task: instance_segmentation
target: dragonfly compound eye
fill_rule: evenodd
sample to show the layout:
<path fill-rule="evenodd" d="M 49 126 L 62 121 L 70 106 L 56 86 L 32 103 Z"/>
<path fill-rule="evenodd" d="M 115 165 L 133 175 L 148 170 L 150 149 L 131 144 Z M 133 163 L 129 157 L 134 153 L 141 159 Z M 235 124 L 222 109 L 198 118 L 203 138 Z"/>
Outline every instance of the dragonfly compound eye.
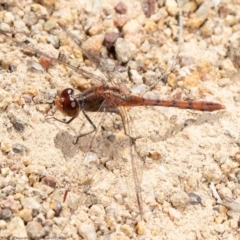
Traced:
<path fill-rule="evenodd" d="M 74 90 L 70 88 L 66 88 L 68 89 L 64 89 L 61 94 L 60 97 L 57 97 L 55 102 L 58 109 L 59 110 L 64 114 L 70 117 L 74 117 L 78 114 L 80 109 L 78 101 L 75 99 L 73 94 L 74 92 Z"/>

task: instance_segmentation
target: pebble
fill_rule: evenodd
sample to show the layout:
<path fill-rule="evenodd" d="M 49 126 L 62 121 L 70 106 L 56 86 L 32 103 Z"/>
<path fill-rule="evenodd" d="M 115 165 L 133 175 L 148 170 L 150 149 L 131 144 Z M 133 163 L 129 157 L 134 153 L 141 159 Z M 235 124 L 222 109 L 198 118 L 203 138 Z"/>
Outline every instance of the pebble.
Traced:
<path fill-rule="evenodd" d="M 31 221 L 30 223 L 29 221 L 26 227 L 27 233 L 29 238 L 40 238 L 44 236 L 45 234 L 44 230 L 42 226 L 39 222 L 35 221 Z"/>
<path fill-rule="evenodd" d="M 172 220 L 179 219 L 180 219 L 181 215 L 181 214 L 177 209 L 170 207 L 168 211 L 168 213 L 170 217 Z"/>
<path fill-rule="evenodd" d="M 211 165 L 209 166 L 205 166 L 203 171 L 203 175 L 207 180 L 216 184 L 217 183 L 219 183 L 222 179 L 222 172 L 219 168 L 218 166 Z"/>
<path fill-rule="evenodd" d="M 9 167 L 5 167 L 7 168 L 1 168 L 1 172 L 2 176 L 4 176 L 8 175 L 10 171 Z"/>
<path fill-rule="evenodd" d="M 42 183 L 52 188 L 55 188 L 57 183 L 57 179 L 55 177 L 51 176 L 47 175 L 49 176 L 47 176 L 42 179 Z"/>
<path fill-rule="evenodd" d="M 132 43 L 137 47 L 135 48 L 139 48 L 144 40 L 145 40 L 145 30 L 141 24 L 136 20 L 132 19 L 133 20 L 130 20 L 123 26 L 122 31 L 123 35 L 125 40 Z"/>
<path fill-rule="evenodd" d="M 19 217 L 21 217 L 25 222 L 29 222 L 32 221 L 32 209 L 29 209 L 25 208 L 19 211 Z"/>
<path fill-rule="evenodd" d="M 127 236 L 129 237 L 133 237 L 134 235 L 133 229 L 129 226 L 129 225 L 125 224 L 120 226 L 120 230 Z"/>
<path fill-rule="evenodd" d="M 197 29 L 198 28 L 208 19 L 209 11 L 211 7 L 210 2 L 203 2 L 197 10 L 192 16 L 193 17 L 189 18 L 186 25 L 191 28 L 193 29 Z"/>
<path fill-rule="evenodd" d="M 218 86 L 223 87 L 225 87 L 231 84 L 231 82 L 232 82 L 230 78 L 222 78 L 218 80 Z"/>
<path fill-rule="evenodd" d="M 7 31 L 5 32 L 10 31 L 10 27 L 9 24 L 2 22 L 0 24 L 0 29 L 3 31 Z"/>
<path fill-rule="evenodd" d="M 28 12 L 24 15 L 23 20 L 26 24 L 27 26 L 31 26 L 36 24 L 38 20 L 37 15 L 36 16 L 35 12 L 31 12 L 33 11 L 29 12 Z"/>
<path fill-rule="evenodd" d="M 45 31 L 49 31 L 56 27 L 57 23 L 57 19 L 51 18 L 45 22 L 43 26 L 43 28 Z"/>
<path fill-rule="evenodd" d="M 126 24 L 127 20 L 128 20 L 126 15 L 124 14 L 116 14 L 114 17 L 114 23 L 115 27 L 120 28 L 121 28 Z"/>
<path fill-rule="evenodd" d="M 234 172 L 234 170 L 238 168 L 238 163 L 237 163 L 233 161 L 229 160 L 227 161 L 223 164 L 222 164 L 220 168 L 221 168 L 222 172 L 227 175 L 227 176 L 233 172 Z"/>
<path fill-rule="evenodd" d="M 221 61 L 220 65 L 221 71 L 220 71 L 223 78 L 233 78 L 238 72 L 236 68 L 234 66 L 231 60 L 230 59 L 226 59 L 222 61 Z"/>
<path fill-rule="evenodd" d="M 8 229 L 10 230 L 11 234 L 11 236 L 15 236 L 15 237 L 24 239 L 28 239 L 29 235 L 28 237 L 27 233 L 23 220 L 19 217 L 15 217 L 13 218 L 12 218 L 10 222 L 8 224 Z"/>
<path fill-rule="evenodd" d="M 105 211 L 102 205 L 94 205 L 89 209 L 88 213 L 92 215 L 100 217 L 101 216 L 105 215 Z"/>
<path fill-rule="evenodd" d="M 0 230 L 6 229 L 7 227 L 7 222 L 3 220 L 0 220 Z"/>
<path fill-rule="evenodd" d="M 89 53 L 96 54 L 94 55 L 93 55 L 94 57 L 97 54 L 99 54 L 101 48 L 104 40 L 104 35 L 102 34 L 98 34 L 100 35 L 96 35 L 89 38 L 84 42 L 83 41 L 82 48 L 86 49 Z"/>
<path fill-rule="evenodd" d="M 175 193 L 170 197 L 170 201 L 174 207 L 179 208 L 185 208 L 189 201 L 189 197 L 188 194 L 182 191 L 180 193 L 180 191 Z"/>
<path fill-rule="evenodd" d="M 10 12 L 5 12 L 4 16 L 4 20 L 3 21 L 8 24 L 10 24 L 15 20 L 14 15 Z"/>
<path fill-rule="evenodd" d="M 33 6 L 31 7 L 33 12 L 35 13 L 38 19 L 49 19 L 49 14 L 46 8 L 39 4 L 35 3 L 31 5 Z M 38 22 L 40 22 L 39 20 Z"/>
<path fill-rule="evenodd" d="M 21 204 L 22 204 L 24 208 L 29 209 L 40 211 L 42 207 L 40 203 L 38 202 L 36 198 L 30 197 L 26 197 L 22 199 L 21 200 Z"/>
<path fill-rule="evenodd" d="M 135 45 L 130 42 L 129 42 L 122 38 L 118 38 L 116 41 L 115 45 L 115 49 L 117 57 L 118 60 L 124 63 L 127 62 L 132 59 L 133 56 L 136 50 L 136 49 Z"/>
<path fill-rule="evenodd" d="M 138 84 L 142 84 L 143 82 L 142 77 L 138 72 L 138 71 L 133 69 L 129 71 L 130 75 L 130 79 L 131 79 L 133 83 Z"/>
<path fill-rule="evenodd" d="M 195 11 L 197 8 L 197 3 L 194 1 L 185 1 L 185 3 L 183 4 L 181 8 L 183 13 L 191 13 L 195 12 Z"/>
<path fill-rule="evenodd" d="M 152 33 L 157 30 L 157 25 L 154 21 L 150 20 L 146 21 L 146 22 L 144 26 L 144 28 L 148 34 Z"/>
<path fill-rule="evenodd" d="M 189 204 L 194 205 L 196 205 L 201 204 L 202 200 L 200 196 L 194 193 L 190 193 L 189 196 Z"/>
<path fill-rule="evenodd" d="M 194 72 L 184 77 L 182 80 L 184 86 L 191 86 L 189 87 L 197 86 L 201 80 L 199 72 L 195 71 Z"/>
<path fill-rule="evenodd" d="M 218 193 L 221 198 L 221 199 L 225 199 L 227 197 L 232 198 L 232 192 L 229 188 L 225 187 L 221 187 L 218 191 Z"/>
<path fill-rule="evenodd" d="M 11 209 L 4 208 L 0 208 L 0 219 L 5 220 L 7 220 L 11 218 L 12 214 L 10 210 Z"/>
<path fill-rule="evenodd" d="M 139 235 L 143 235 L 144 234 L 146 230 L 146 225 L 145 227 L 144 221 L 139 221 L 136 225 L 135 229 L 136 227 L 136 231 Z"/>
<path fill-rule="evenodd" d="M 78 233 L 86 240 L 96 240 L 97 238 L 96 232 L 94 227 L 93 224 L 85 223 L 80 223 L 78 227 Z"/>
<path fill-rule="evenodd" d="M 46 219 L 53 219 L 55 215 L 55 210 L 54 212 L 51 208 L 46 214 Z"/>
<path fill-rule="evenodd" d="M 112 33 L 106 33 L 105 36 L 104 40 L 103 45 L 107 47 L 106 48 L 110 51 L 114 45 L 118 37 L 119 39 L 120 35 L 119 33 L 114 33 L 114 32 Z"/>
<path fill-rule="evenodd" d="M 204 36 L 208 36 L 212 35 L 215 27 L 215 22 L 214 24 L 213 20 L 207 20 L 201 28 L 200 30 L 203 35 Z"/>
<path fill-rule="evenodd" d="M 170 73 L 167 77 L 167 81 L 170 87 L 175 88 L 177 87 L 177 84 L 178 80 L 175 74 L 174 73 Z"/>
<path fill-rule="evenodd" d="M 127 10 L 127 7 L 125 3 L 121 1 L 115 6 L 115 11 L 120 14 L 126 14 Z"/>
<path fill-rule="evenodd" d="M 168 13 L 172 16 L 176 16 L 178 13 L 178 5 L 176 1 L 174 0 L 166 0 L 165 5 L 165 7 Z"/>
<path fill-rule="evenodd" d="M 30 174 L 34 173 L 32 174 L 38 174 L 36 175 L 42 176 L 46 175 L 46 169 L 45 167 L 40 165 L 34 164 L 35 165 L 30 165 L 25 168 L 25 172 L 26 174 Z"/>

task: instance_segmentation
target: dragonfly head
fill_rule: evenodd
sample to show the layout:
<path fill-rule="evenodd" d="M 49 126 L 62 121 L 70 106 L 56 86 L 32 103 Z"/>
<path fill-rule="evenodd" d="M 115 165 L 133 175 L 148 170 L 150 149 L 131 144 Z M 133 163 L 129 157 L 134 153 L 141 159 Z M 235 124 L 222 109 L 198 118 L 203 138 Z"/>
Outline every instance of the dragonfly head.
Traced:
<path fill-rule="evenodd" d="M 61 92 L 60 96 L 56 98 L 55 102 L 57 109 L 67 116 L 71 117 L 75 117 L 79 112 L 80 111 L 80 107 L 78 101 L 75 99 L 74 94 L 74 90 L 71 88 L 66 88 Z"/>

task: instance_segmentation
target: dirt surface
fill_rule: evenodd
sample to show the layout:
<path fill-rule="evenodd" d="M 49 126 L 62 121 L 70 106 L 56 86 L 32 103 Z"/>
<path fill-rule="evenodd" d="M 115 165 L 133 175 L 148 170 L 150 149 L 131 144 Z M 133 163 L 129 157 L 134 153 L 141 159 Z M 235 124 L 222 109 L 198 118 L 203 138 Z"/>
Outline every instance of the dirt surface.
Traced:
<path fill-rule="evenodd" d="M 0 30 L 15 32 L 8 38 L 0 33 L 0 59 L 1 65 L 0 80 L 0 146 L 0 238 L 21 237 L 27 239 L 41 238 L 86 239 L 190 239 L 240 239 L 239 223 L 240 181 L 240 103 L 239 59 L 240 39 L 240 1 L 180 1 L 182 12 L 180 19 L 177 4 L 174 0 L 160 1 L 141 1 L 121 2 L 112 0 L 78 1 L 28 1 L 21 0 L 0 5 Z M 121 87 L 139 95 L 146 90 L 145 98 L 198 100 L 216 102 L 225 105 L 226 110 L 206 112 L 165 107 L 134 107 L 128 110 L 130 134 L 138 138 L 133 142 L 125 135 L 121 119 L 117 114 L 103 113 L 88 113 L 97 128 L 97 132 L 81 138 L 77 144 L 72 144 L 77 134 L 93 129 L 82 114 L 70 124 L 64 124 L 50 119 L 57 93 L 68 87 L 81 89 L 90 87 L 95 83 L 93 78 L 87 79 L 68 68 L 55 62 L 45 71 L 38 63 L 39 56 L 18 45 L 12 39 L 30 42 L 35 48 L 55 57 L 59 57 L 71 65 L 83 67 L 110 83 L 114 75 L 117 83 L 121 80 Z M 83 54 L 71 38 L 58 26 L 57 21 L 64 23 L 68 30 L 86 42 L 84 47 L 94 52 L 101 49 L 103 62 L 118 64 L 108 80 Z M 132 161 L 141 181 L 141 203 L 143 214 L 141 221 L 132 171 Z M 120 33 L 115 46 L 115 52 L 109 53 L 102 43 L 107 33 Z M 62 120 L 64 116 L 57 112 L 54 116 Z M 147 90 L 151 85 L 157 82 L 153 89 Z M 107 60 L 113 56 L 119 61 Z M 220 198 L 213 193 L 214 187 Z M 161 77 L 167 71 L 168 77 Z"/>

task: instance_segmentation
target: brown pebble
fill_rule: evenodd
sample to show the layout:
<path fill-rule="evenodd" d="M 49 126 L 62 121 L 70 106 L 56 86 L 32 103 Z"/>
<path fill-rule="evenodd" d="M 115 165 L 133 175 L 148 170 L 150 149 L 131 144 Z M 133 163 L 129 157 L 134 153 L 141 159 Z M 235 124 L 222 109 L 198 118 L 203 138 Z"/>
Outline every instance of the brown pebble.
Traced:
<path fill-rule="evenodd" d="M 42 179 L 42 183 L 53 188 L 55 188 L 57 183 L 56 177 L 55 179 L 53 176 L 47 176 Z"/>
<path fill-rule="evenodd" d="M 127 12 L 127 8 L 126 4 L 120 1 L 115 8 L 115 10 L 117 13 L 124 14 Z"/>

